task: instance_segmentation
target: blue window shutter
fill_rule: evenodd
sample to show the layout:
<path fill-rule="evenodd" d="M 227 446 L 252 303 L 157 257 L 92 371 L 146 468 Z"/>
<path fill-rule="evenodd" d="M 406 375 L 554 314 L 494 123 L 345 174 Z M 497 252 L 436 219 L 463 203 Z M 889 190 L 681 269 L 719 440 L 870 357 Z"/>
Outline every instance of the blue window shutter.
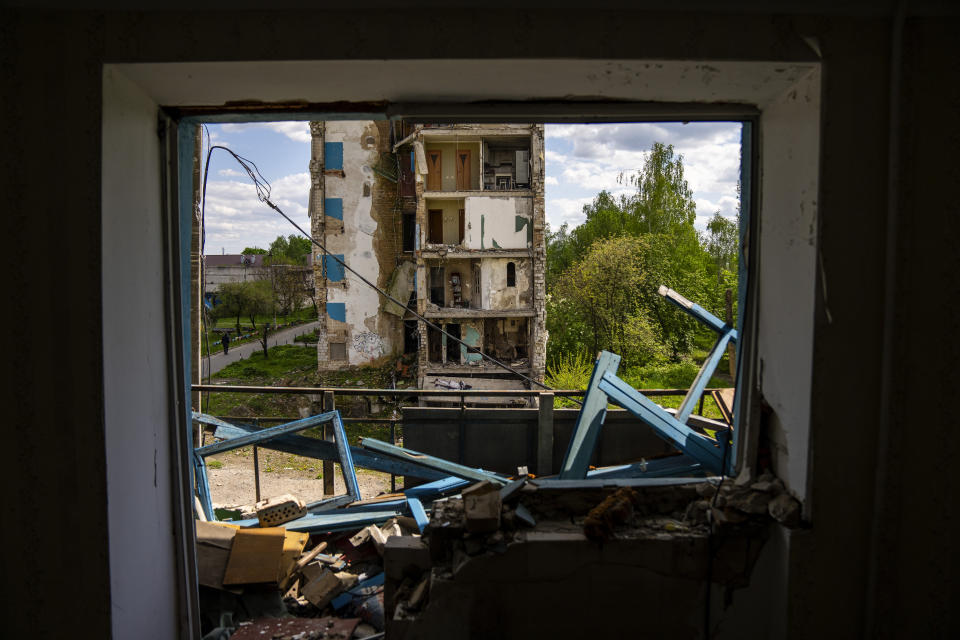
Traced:
<path fill-rule="evenodd" d="M 343 142 L 329 142 L 324 144 L 324 170 L 343 170 Z"/>
<path fill-rule="evenodd" d="M 323 255 L 323 262 L 327 280 L 331 282 L 339 282 L 343 280 L 345 276 L 344 268 L 342 264 L 333 259 L 330 255 Z M 344 261 L 344 254 L 334 254 L 340 261 Z"/>
<path fill-rule="evenodd" d="M 328 302 L 326 305 L 327 314 L 330 319 L 342 322 L 346 322 L 345 315 L 345 303 L 336 303 Z"/>
<path fill-rule="evenodd" d="M 343 219 L 343 203 L 342 198 L 326 198 L 324 201 L 324 209 L 326 215 L 342 221 Z"/>

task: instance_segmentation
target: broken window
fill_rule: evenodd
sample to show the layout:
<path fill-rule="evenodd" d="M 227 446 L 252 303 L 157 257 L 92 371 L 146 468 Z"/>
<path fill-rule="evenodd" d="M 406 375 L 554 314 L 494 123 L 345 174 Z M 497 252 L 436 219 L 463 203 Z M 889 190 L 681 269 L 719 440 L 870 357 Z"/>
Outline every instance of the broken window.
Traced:
<path fill-rule="evenodd" d="M 516 267 L 514 262 L 508 262 L 506 270 L 506 286 L 511 287 L 516 287 Z"/>

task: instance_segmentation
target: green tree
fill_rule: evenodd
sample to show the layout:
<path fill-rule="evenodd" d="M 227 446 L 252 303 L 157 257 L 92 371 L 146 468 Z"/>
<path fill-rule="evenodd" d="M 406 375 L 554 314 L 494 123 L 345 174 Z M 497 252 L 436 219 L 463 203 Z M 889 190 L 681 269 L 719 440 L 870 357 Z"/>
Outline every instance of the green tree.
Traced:
<path fill-rule="evenodd" d="M 718 281 L 722 278 L 722 271 L 736 271 L 739 237 L 739 220 L 735 221 L 723 217 L 718 210 L 707 224 L 707 232 L 704 238 L 706 249 L 716 265 Z"/>
<path fill-rule="evenodd" d="M 215 309 L 215 317 L 235 317 L 237 334 L 241 332 L 240 321 L 245 314 L 256 329 L 255 318 L 257 314 L 267 313 L 272 307 L 272 293 L 268 282 L 260 281 L 245 281 L 241 282 L 224 283 L 220 287 L 218 295 L 221 302 Z"/>
<path fill-rule="evenodd" d="M 631 176 L 621 176 L 620 181 L 636 188 L 634 193 L 617 197 L 603 190 L 584 208 L 585 222 L 572 230 L 565 224 L 555 231 L 547 230 L 547 265 L 545 275 L 547 291 L 547 320 L 550 333 L 548 356 L 551 360 L 595 343 L 616 345 L 623 353 L 658 353 L 676 361 L 689 354 L 695 343 L 696 336 L 707 331 L 691 318 L 666 303 L 656 292 L 661 284 L 669 286 L 723 318 L 725 287 L 736 287 L 737 224 L 729 221 L 713 223 L 716 230 L 702 236 L 695 230 L 696 208 L 692 192 L 684 176 L 683 159 L 671 146 L 656 142 L 649 152 L 642 168 Z M 575 282 L 574 273 L 596 260 L 597 243 L 610 242 L 623 237 L 640 238 L 645 241 L 635 248 L 642 251 L 643 285 L 632 289 L 640 310 L 632 316 L 624 316 L 615 331 L 617 338 L 604 337 L 602 312 L 581 309 L 578 305 L 589 303 L 582 294 L 578 302 L 570 283 Z M 650 336 L 649 329 L 656 337 L 663 350 L 651 349 L 641 343 Z M 641 342 L 636 345 L 620 344 L 631 335 Z M 711 249 L 713 243 L 722 263 L 719 267 Z M 630 325 L 633 317 L 644 320 Z M 588 286 L 582 279 L 579 286 Z"/>
<path fill-rule="evenodd" d="M 246 313 L 251 322 L 252 326 L 256 331 L 256 316 L 270 314 L 273 310 L 275 299 L 271 285 L 268 281 L 260 280 L 253 280 L 242 283 L 245 285 L 248 298 L 247 302 Z"/>
<path fill-rule="evenodd" d="M 647 265 L 650 254 L 650 240 L 641 237 L 620 236 L 595 242 L 584 257 L 563 273 L 553 295 L 560 318 L 547 317 L 556 328 L 556 321 L 565 319 L 578 328 L 580 349 L 587 347 L 593 353 L 605 349 L 619 353 L 630 365 L 643 365 L 661 354 L 657 332 L 644 311 L 640 292 L 651 287 Z"/>
<path fill-rule="evenodd" d="M 309 239 L 293 234 L 287 237 L 279 236 L 272 242 L 268 251 L 269 259 L 266 261 L 271 264 L 288 264 L 305 265 L 312 248 L 312 244 Z"/>
<path fill-rule="evenodd" d="M 267 254 L 267 250 L 263 249 L 259 247 L 245 247 L 241 253 L 241 254 L 246 255 L 262 255 Z"/>
<path fill-rule="evenodd" d="M 683 155 L 675 155 L 673 146 L 655 142 L 647 156 L 643 169 L 625 180 L 637 188 L 637 192 L 626 200 L 631 229 L 635 233 L 659 233 L 680 236 L 689 236 L 696 218 L 696 208 L 692 193 L 684 176 Z"/>

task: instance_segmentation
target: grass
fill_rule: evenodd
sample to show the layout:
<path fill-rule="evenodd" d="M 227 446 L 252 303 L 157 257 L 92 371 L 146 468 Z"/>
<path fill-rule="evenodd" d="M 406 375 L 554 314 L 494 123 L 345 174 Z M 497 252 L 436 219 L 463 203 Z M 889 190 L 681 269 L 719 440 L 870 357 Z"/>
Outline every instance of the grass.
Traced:
<path fill-rule="evenodd" d="M 636 389 L 686 389 L 691 386 L 707 353 L 698 349 L 691 359 L 677 363 L 658 363 L 619 371 L 617 375 Z M 545 382 L 554 389 L 584 389 L 588 386 L 593 367 L 593 360 L 584 355 L 574 355 L 562 358 L 547 367 Z M 721 419 L 722 415 L 712 398 L 707 396 L 704 401 L 703 416 L 710 418 Z M 666 408 L 678 408 L 683 398 L 682 394 L 675 396 L 658 396 L 654 398 L 655 402 Z M 707 386 L 712 387 L 730 387 L 732 383 L 728 375 L 722 373 L 713 376 Z M 576 403 L 566 398 L 557 398 L 556 407 L 578 407 Z M 728 368 L 726 355 L 717 368 L 717 372 L 726 372 Z"/>
<path fill-rule="evenodd" d="M 243 380 L 248 380 L 260 378 L 277 378 L 299 372 L 316 370 L 317 364 L 317 350 L 314 346 L 280 345 L 269 348 L 267 358 L 262 351 L 257 351 L 247 358 L 233 363 L 223 368 L 216 377 Z"/>

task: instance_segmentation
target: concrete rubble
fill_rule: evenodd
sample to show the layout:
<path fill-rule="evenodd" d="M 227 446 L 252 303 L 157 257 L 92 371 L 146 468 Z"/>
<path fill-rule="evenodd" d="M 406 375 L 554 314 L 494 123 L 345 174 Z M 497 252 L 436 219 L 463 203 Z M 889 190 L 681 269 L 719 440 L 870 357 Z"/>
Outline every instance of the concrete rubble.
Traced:
<path fill-rule="evenodd" d="M 359 638 L 373 636 L 384 631 L 384 554 L 388 545 L 425 549 L 416 530 L 404 527 L 396 518 L 380 525 L 369 525 L 358 531 L 313 534 L 288 531 L 281 527 L 260 527 L 242 528 L 228 522 L 196 522 L 198 537 L 197 553 L 201 574 L 201 608 L 204 614 L 202 629 L 205 638 L 256 637 L 266 629 L 272 638 Z M 306 620 L 315 620 L 323 624 L 305 625 L 292 622 L 290 628 L 269 626 L 276 620 Z M 238 541 L 244 535 L 255 539 L 256 547 L 238 547 Z M 292 496 L 284 496 L 284 503 L 297 502 Z M 231 572 L 241 577 L 231 580 L 225 579 Z"/>
<path fill-rule="evenodd" d="M 710 545 L 722 539 L 723 545 L 714 555 L 711 580 L 734 588 L 746 585 L 769 526 L 780 524 L 793 528 L 799 524 L 799 503 L 786 492 L 779 480 L 767 473 L 750 486 L 740 486 L 714 478 L 664 486 L 553 488 L 528 477 L 492 493 L 487 482 L 476 483 L 457 496 L 436 500 L 430 522 L 421 538 L 390 538 L 384 548 L 386 629 L 389 638 L 477 637 L 475 628 L 472 633 L 455 631 L 457 618 L 475 620 L 480 606 L 494 619 L 511 598 L 501 593 L 519 584 L 527 602 L 534 590 L 546 591 L 572 560 L 588 553 L 603 555 L 606 547 L 617 549 L 618 562 L 634 560 L 648 571 L 671 571 L 693 581 L 702 581 Z M 497 503 L 500 518 L 490 517 L 489 509 Z"/>

